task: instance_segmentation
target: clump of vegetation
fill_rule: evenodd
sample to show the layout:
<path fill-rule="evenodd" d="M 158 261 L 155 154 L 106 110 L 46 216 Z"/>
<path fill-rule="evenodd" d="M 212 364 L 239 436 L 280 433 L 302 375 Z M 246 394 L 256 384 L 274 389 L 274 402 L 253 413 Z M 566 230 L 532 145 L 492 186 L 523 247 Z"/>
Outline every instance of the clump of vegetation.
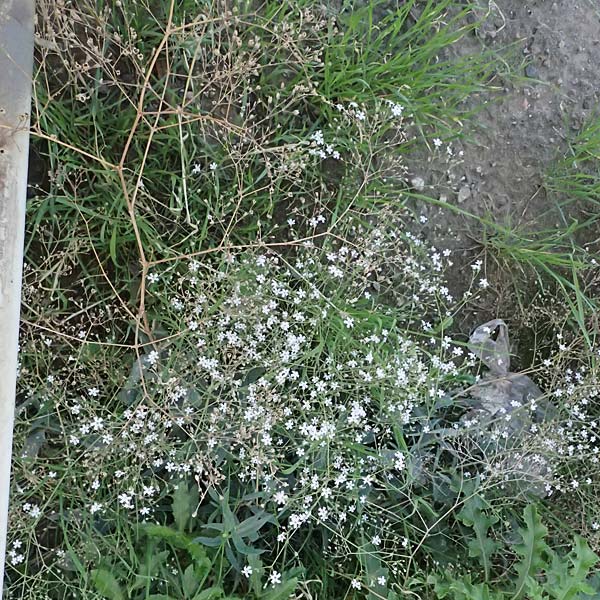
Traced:
<path fill-rule="evenodd" d="M 458 60 L 445 59 L 444 49 L 475 26 L 464 19 L 471 9 L 451 0 L 404 3 L 384 14 L 379 4 L 326 6 L 311 1 L 213 3 L 200 1 L 81 3 L 40 2 L 33 133 L 37 152 L 46 157 L 49 171 L 29 203 L 14 470 L 6 597 L 257 599 L 310 598 L 501 597 L 551 589 L 555 577 L 580 592 L 596 558 L 581 537 L 569 555 L 554 506 L 597 492 L 597 348 L 557 319 L 552 328 L 555 341 L 532 372 L 543 394 L 485 414 L 472 410 L 483 377 L 480 362 L 453 320 L 490 285 L 477 261 L 468 270 L 465 295 L 453 298 L 444 276 L 455 257 L 418 236 L 404 196 L 405 152 L 429 135 L 435 151 L 451 151 L 450 135 L 467 111 L 464 99 L 486 87 L 494 63 L 486 52 Z M 595 546 L 596 508 L 576 530 Z M 554 406 L 552 420 L 533 419 L 540 402 Z M 541 536 L 535 505 L 553 527 Z M 531 534 L 538 540 L 528 565 L 524 554 Z M 575 565 L 561 575 L 558 565 L 564 555 Z M 500 583 L 507 572 L 517 573 L 515 586 Z"/>

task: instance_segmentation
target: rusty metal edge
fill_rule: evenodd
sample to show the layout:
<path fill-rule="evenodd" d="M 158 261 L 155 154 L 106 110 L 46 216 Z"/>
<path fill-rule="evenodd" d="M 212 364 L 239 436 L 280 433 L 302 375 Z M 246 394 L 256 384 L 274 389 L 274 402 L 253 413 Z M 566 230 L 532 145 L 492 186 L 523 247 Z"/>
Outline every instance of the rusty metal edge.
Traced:
<path fill-rule="evenodd" d="M 27 180 L 34 31 L 34 0 L 0 0 L 0 600 L 2 596 L 5 560 L 11 461 L 17 367 L 18 331 L 19 324 Z"/>

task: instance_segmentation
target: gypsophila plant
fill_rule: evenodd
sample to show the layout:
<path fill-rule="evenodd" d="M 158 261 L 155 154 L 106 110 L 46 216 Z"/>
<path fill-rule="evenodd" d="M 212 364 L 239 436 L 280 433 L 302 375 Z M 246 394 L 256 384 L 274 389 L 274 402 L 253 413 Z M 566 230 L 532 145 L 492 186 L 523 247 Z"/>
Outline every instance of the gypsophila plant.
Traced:
<path fill-rule="evenodd" d="M 245 598 L 254 600 L 429 597 L 431 572 L 480 570 L 482 586 L 505 573 L 520 558 L 507 552 L 524 505 L 547 500 L 567 505 L 579 494 L 597 491 L 597 347 L 558 331 L 530 373 L 540 386 L 539 394 L 492 411 L 478 408 L 489 373 L 454 322 L 493 285 L 478 260 L 464 273 L 466 294 L 454 299 L 444 275 L 455 256 L 421 237 L 405 204 L 405 152 L 428 135 L 437 151 L 453 155 L 451 139 L 466 111 L 464 100 L 490 83 L 490 56 L 485 52 L 453 62 L 445 50 L 475 25 L 465 20 L 470 8 L 452 0 L 403 2 L 382 16 L 379 4 L 178 0 L 105 2 L 44 0 L 39 5 L 33 115 L 34 148 L 48 166 L 29 201 L 13 481 L 6 581 L 8 598 Z M 583 535 L 600 520 L 592 507 L 584 525 L 571 525 Z"/>

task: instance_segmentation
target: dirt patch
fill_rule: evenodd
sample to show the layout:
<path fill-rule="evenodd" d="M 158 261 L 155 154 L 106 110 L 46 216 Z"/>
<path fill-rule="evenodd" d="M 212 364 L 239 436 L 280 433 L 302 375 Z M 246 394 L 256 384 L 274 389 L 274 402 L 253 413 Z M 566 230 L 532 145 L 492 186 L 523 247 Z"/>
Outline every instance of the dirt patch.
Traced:
<path fill-rule="evenodd" d="M 453 142 L 451 157 L 441 148 L 432 155 L 410 160 L 411 178 L 422 178 L 425 184 L 422 193 L 445 201 L 469 213 L 487 217 L 497 222 L 527 228 L 552 227 L 556 218 L 543 186 L 544 175 L 567 145 L 567 141 L 597 107 L 600 96 L 600 5 L 594 0 L 536 0 L 526 3 L 520 0 L 478 0 L 479 9 L 474 10 L 473 18 L 486 17 L 477 31 L 464 38 L 452 52 L 459 54 L 476 52 L 483 48 L 504 48 L 511 46 L 518 61 L 521 80 L 503 84 L 505 88 L 494 96 L 466 127 L 463 139 Z M 481 226 L 476 226 L 463 216 L 421 201 L 417 209 L 428 220 L 422 231 L 430 241 L 441 247 L 452 247 L 456 256 L 455 270 L 451 275 L 453 291 L 459 295 L 468 283 L 469 273 L 465 269 L 480 248 L 476 242 L 482 235 Z M 496 289 L 496 296 L 483 310 L 485 318 L 498 317 L 504 306 L 496 297 L 504 292 Z M 473 98 L 473 106 L 482 100 Z"/>

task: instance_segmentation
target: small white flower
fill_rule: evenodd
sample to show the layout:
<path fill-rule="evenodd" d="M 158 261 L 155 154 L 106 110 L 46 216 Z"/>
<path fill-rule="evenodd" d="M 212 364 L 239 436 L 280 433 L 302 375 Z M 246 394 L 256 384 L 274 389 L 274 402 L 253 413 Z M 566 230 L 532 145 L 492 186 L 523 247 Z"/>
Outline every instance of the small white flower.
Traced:
<path fill-rule="evenodd" d="M 274 494 L 273 499 L 275 503 L 279 505 L 283 505 L 287 503 L 288 497 L 283 490 L 281 490 Z"/>
<path fill-rule="evenodd" d="M 150 283 L 155 283 L 159 281 L 159 276 L 158 274 L 153 272 L 148 274 L 147 278 Z"/>
<path fill-rule="evenodd" d="M 118 500 L 121 505 L 125 508 L 129 509 L 133 509 L 134 508 L 133 503 L 133 496 L 132 492 L 126 493 L 125 492 L 118 495 Z"/>
<path fill-rule="evenodd" d="M 396 117 L 400 117 L 403 115 L 404 107 L 400 105 L 393 102 L 390 102 L 391 111 L 393 116 Z"/>
<path fill-rule="evenodd" d="M 248 578 L 252 575 L 253 571 L 252 567 L 250 565 L 246 565 L 242 570 L 242 574 L 247 578 Z"/>
<path fill-rule="evenodd" d="M 360 590 L 361 586 L 360 582 L 356 579 L 352 579 L 351 583 L 351 587 L 358 590 L 359 588 Z"/>
<path fill-rule="evenodd" d="M 442 140 L 438 138 L 434 138 L 433 141 L 435 147 L 438 148 L 442 146 Z"/>
<path fill-rule="evenodd" d="M 269 580 L 272 586 L 274 586 L 281 583 L 281 575 L 282 574 L 277 571 L 273 570 L 270 574 L 269 576 Z"/>
<path fill-rule="evenodd" d="M 90 512 L 92 515 L 101 510 L 103 506 L 101 503 L 95 502 L 90 506 Z"/>
<path fill-rule="evenodd" d="M 216 170 L 218 166 L 216 162 L 211 162 L 213 163 L 210 163 L 209 167 L 211 171 L 215 171 Z"/>

